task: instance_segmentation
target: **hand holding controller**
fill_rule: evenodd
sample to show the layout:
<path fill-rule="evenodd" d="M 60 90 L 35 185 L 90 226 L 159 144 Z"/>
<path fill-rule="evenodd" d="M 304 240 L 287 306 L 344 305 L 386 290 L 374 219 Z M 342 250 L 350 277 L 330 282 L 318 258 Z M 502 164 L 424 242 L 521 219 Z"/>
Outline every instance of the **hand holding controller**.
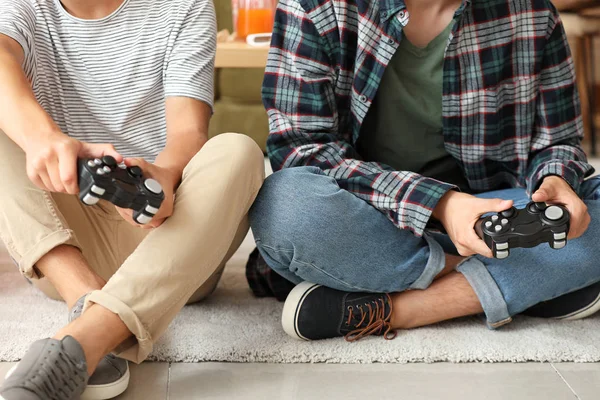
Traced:
<path fill-rule="evenodd" d="M 101 159 L 78 159 L 78 168 L 80 199 L 86 205 L 95 205 L 100 199 L 104 199 L 121 208 L 133 209 L 133 220 L 142 225 L 149 223 L 160 208 L 165 196 L 160 183 L 153 179 L 145 179 L 142 170 L 138 166 L 128 167 L 120 166 L 112 156 L 106 156 Z"/>
<path fill-rule="evenodd" d="M 548 205 L 544 203 L 531 202 L 523 209 L 512 208 L 490 216 L 482 218 L 475 224 L 475 230 L 493 252 L 495 258 L 502 259 L 509 257 L 510 248 L 531 248 L 545 242 L 555 249 L 560 249 L 566 246 L 570 219 L 570 215 L 565 207 L 558 205 Z"/>

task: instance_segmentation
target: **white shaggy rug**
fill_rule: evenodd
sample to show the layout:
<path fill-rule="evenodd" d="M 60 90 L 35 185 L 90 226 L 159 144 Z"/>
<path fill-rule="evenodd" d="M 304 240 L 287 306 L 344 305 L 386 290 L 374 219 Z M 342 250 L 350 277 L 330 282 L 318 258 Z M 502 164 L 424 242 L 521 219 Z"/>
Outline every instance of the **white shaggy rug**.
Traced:
<path fill-rule="evenodd" d="M 281 329 L 279 320 L 282 304 L 270 299 L 253 299 L 245 281 L 243 265 L 253 245 L 250 236 L 229 264 L 220 286 L 211 298 L 201 304 L 185 308 L 155 348 L 150 359 L 158 361 L 187 362 L 214 361 L 286 363 L 320 362 L 335 363 L 394 363 L 447 361 L 454 362 L 522 362 L 529 361 L 552 362 L 568 361 L 583 362 L 600 362 L 600 314 L 585 321 L 570 322 L 546 321 L 522 317 L 498 331 L 489 331 L 481 319 L 476 317 L 416 330 L 400 332 L 396 340 L 388 341 L 374 337 L 351 344 L 339 339 L 317 342 L 301 342 L 288 338 Z M 64 304 L 49 300 L 32 288 L 19 274 L 0 249 L 0 361 L 16 361 L 22 356 L 32 341 L 51 335 L 65 323 L 68 314 Z"/>

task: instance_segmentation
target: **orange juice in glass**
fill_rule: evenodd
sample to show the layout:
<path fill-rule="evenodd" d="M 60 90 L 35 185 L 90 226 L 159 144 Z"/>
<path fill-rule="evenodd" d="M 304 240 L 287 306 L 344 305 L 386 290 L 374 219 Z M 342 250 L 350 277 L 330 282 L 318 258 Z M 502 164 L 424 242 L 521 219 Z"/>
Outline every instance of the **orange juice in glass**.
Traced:
<path fill-rule="evenodd" d="M 274 8 L 272 0 L 240 0 L 237 16 L 237 37 L 244 40 L 248 35 L 260 33 L 268 33 L 272 32 L 274 19 Z"/>

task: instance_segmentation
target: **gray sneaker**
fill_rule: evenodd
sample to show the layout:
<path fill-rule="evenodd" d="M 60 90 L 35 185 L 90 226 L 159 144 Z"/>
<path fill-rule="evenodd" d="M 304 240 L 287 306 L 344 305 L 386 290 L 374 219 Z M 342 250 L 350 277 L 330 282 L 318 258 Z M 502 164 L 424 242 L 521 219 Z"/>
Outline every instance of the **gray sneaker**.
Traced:
<path fill-rule="evenodd" d="M 81 398 L 83 400 L 102 400 L 111 399 L 121 394 L 127 389 L 129 383 L 130 375 L 127 361 L 110 354 L 101 360 L 88 382 L 87 387 Z M 69 313 L 69 323 L 81 315 L 87 294 L 78 300 Z"/>
<path fill-rule="evenodd" d="M 83 350 L 80 345 L 74 338 L 67 336 L 60 341 L 55 339 L 45 339 L 35 342 L 15 368 L 10 371 L 4 383 L 0 388 L 0 399 L 5 400 L 75 400 L 79 399 L 85 388 L 88 380 L 87 367 Z"/>

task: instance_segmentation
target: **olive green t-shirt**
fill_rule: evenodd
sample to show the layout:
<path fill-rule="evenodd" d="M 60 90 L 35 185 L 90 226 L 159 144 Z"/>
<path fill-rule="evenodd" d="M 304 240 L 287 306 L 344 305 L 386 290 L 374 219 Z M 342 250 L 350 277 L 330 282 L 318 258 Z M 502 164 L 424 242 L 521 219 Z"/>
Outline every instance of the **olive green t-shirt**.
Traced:
<path fill-rule="evenodd" d="M 442 128 L 442 95 L 444 55 L 453 22 L 424 48 L 420 48 L 412 44 L 406 37 L 401 41 L 384 74 L 376 96 L 362 125 L 357 147 L 359 153 L 365 161 L 374 161 L 384 163 L 400 171 L 410 171 L 456 185 L 463 191 L 468 191 L 468 184 L 456 161 L 445 149 Z"/>

